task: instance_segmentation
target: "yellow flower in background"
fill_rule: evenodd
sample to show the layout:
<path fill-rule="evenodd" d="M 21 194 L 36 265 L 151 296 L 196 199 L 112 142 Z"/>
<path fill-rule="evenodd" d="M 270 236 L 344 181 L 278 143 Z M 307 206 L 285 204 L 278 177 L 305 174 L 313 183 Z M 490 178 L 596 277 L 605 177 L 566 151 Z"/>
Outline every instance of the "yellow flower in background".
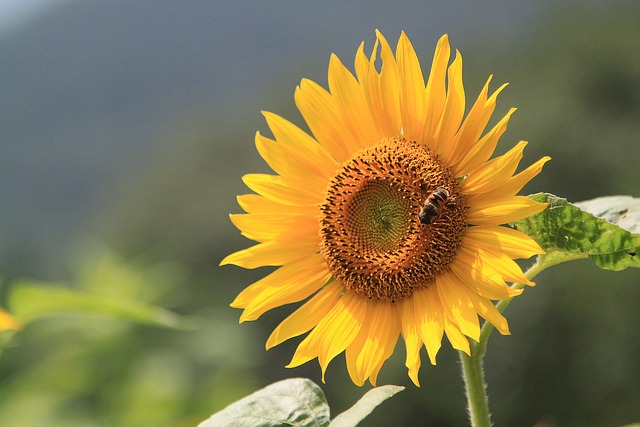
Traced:
<path fill-rule="evenodd" d="M 22 327 L 21 323 L 13 316 L 7 312 L 0 308 L 0 331 L 7 330 L 12 330 L 17 331 L 21 329 Z"/>
<path fill-rule="evenodd" d="M 277 175 L 249 174 L 242 179 L 254 193 L 237 197 L 246 214 L 231 214 L 231 220 L 244 236 L 259 243 L 228 256 L 220 263 L 252 268 L 277 265 L 278 269 L 242 291 L 230 306 L 244 309 L 240 321 L 255 320 L 272 308 L 307 300 L 275 329 L 267 341 L 267 349 L 307 332 L 288 366 L 293 368 L 318 357 L 323 376 L 330 361 L 344 351 L 350 377 L 359 386 L 368 379 L 373 385 L 384 362 L 391 356 L 400 335 L 404 338 L 409 376 L 417 386 L 421 347 L 425 346 L 431 363 L 435 364 L 444 334 L 455 348 L 470 354 L 469 338 L 479 340 L 479 314 L 504 334 L 509 334 L 507 322 L 491 302 L 520 294 L 505 282 L 530 283 L 513 259 L 527 258 L 544 251 L 532 240 L 521 232 L 500 225 L 540 212 L 547 206 L 515 194 L 542 169 L 546 156 L 514 176 L 526 143 L 522 141 L 504 155 L 489 160 L 514 108 L 491 129 L 484 132 L 504 85 L 489 95 L 489 79 L 464 120 L 465 97 L 462 79 L 462 60 L 458 51 L 450 66 L 450 47 L 446 34 L 438 42 L 426 85 L 418 58 L 407 36 L 402 32 L 395 53 L 380 32 L 370 57 L 365 56 L 363 42 L 355 55 L 355 76 L 332 54 L 328 74 L 329 92 L 310 80 L 302 80 L 294 95 L 296 103 L 313 136 L 271 112 L 264 114 L 274 139 L 256 134 L 257 150 Z"/>

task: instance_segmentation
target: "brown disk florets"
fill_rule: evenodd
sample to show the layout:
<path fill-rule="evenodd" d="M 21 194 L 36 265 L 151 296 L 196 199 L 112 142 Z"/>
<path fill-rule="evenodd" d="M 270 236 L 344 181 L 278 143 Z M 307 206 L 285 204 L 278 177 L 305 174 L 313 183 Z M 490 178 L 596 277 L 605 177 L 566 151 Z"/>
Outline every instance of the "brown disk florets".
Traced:
<path fill-rule="evenodd" d="M 321 209 L 320 228 L 323 254 L 333 275 L 344 284 L 348 291 L 376 300 L 394 302 L 411 295 L 418 288 L 428 286 L 435 276 L 447 268 L 454 256 L 466 227 L 464 198 L 459 190 L 458 182 L 438 156 L 420 144 L 397 137 L 383 140 L 358 152 L 343 165 L 329 184 Z M 437 212 L 429 224 L 422 223 L 418 216 L 426 203 L 434 203 L 433 209 Z M 440 186 L 449 192 L 445 203 L 436 204 L 431 194 Z"/>

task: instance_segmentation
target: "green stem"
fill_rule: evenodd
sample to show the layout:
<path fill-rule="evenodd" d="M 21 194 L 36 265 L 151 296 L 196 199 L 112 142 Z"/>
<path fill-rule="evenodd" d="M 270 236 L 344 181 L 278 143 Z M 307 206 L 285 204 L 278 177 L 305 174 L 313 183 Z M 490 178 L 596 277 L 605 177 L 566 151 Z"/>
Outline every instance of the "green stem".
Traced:
<path fill-rule="evenodd" d="M 479 342 L 471 344 L 471 356 L 466 355 L 464 352 L 459 351 L 462 365 L 469 415 L 472 427 L 490 427 L 491 423 L 483 369 L 483 359 L 486 349 L 486 345 L 493 328 L 489 322 L 485 322 L 481 329 Z M 544 256 L 539 256 L 535 264 L 525 273 L 525 277 L 530 280 L 550 265 L 544 262 Z M 512 298 L 499 301 L 496 305 L 497 310 L 502 313 L 510 303 Z M 524 284 L 514 283 L 511 288 L 518 289 L 524 288 Z"/>
<path fill-rule="evenodd" d="M 471 358 L 463 352 L 459 352 L 462 364 L 466 395 L 468 407 L 468 411 L 472 427 L 490 427 L 491 423 L 482 362 L 482 358 L 476 357 L 472 354 Z"/>

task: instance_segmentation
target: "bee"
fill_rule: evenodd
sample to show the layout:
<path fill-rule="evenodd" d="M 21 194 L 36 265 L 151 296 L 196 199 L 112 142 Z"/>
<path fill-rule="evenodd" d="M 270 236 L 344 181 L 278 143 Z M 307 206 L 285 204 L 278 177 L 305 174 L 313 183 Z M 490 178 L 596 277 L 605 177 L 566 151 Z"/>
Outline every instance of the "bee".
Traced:
<path fill-rule="evenodd" d="M 434 191 L 428 195 L 418 215 L 420 222 L 424 224 L 429 224 L 440 215 L 445 207 L 450 194 L 447 188 L 439 187 Z"/>

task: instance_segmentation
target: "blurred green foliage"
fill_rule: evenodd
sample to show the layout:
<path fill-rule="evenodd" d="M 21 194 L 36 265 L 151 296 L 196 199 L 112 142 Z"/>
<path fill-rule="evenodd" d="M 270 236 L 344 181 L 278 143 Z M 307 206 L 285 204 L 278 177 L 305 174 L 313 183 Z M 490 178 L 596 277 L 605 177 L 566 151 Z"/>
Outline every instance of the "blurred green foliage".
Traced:
<path fill-rule="evenodd" d="M 176 287 L 184 286 L 184 272 L 174 264 L 154 262 L 143 259 L 124 261 L 109 251 L 92 249 L 85 252 L 78 265 L 73 286 L 19 280 L 11 289 L 8 307 L 26 327 L 14 334 L 0 360 L 0 418 L 2 425 L 21 426 L 72 426 L 103 425 L 136 426 L 144 425 L 167 426 L 194 425 L 210 413 L 212 407 L 220 408 L 252 390 L 255 384 L 246 370 L 252 366 L 243 343 L 235 332 L 236 320 L 230 316 L 210 310 L 193 313 L 188 320 L 150 304 L 164 302 L 171 306 Z M 205 325 L 216 325 L 215 330 L 207 329 Z"/>
<path fill-rule="evenodd" d="M 118 254 L 98 253 L 93 257 L 81 241 L 77 242 L 83 256 L 68 261 L 74 289 L 165 308 L 188 318 L 191 330 L 174 330 L 79 313 L 41 319 L 14 336 L 0 358 L 0 425 L 23 427 L 92 426 L 194 426 L 228 404 L 269 383 L 291 376 L 303 376 L 319 382 L 319 369 L 313 362 L 294 370 L 284 369 L 297 343 L 285 343 L 267 353 L 263 347 L 270 330 L 292 310 L 288 307 L 266 314 L 260 322 L 237 326 L 238 313 L 227 306 L 239 291 L 266 273 L 216 265 L 228 253 L 251 245 L 229 223 L 227 213 L 239 211 L 234 197 L 247 191 L 239 180 L 244 173 L 267 171 L 251 143 L 258 112 L 224 109 L 199 112 L 158 132 L 164 148 L 151 156 L 109 193 L 101 215 L 93 219 L 92 235 L 85 240 L 101 239 Z M 467 95 L 473 98 L 489 73 L 495 73 L 494 86 L 509 80 L 495 117 L 513 105 L 519 108 L 501 142 L 504 148 L 518 139 L 530 140 L 523 164 L 549 154 L 553 159 L 525 191 L 548 191 L 575 201 L 610 194 L 637 194 L 640 177 L 640 56 L 638 50 L 640 9 L 637 4 L 582 13 L 574 1 L 555 6 L 523 46 L 481 44 L 463 49 Z M 512 337 L 493 336 L 489 343 L 486 363 L 491 407 L 496 425 L 620 425 L 640 420 L 640 364 L 636 361 L 640 350 L 640 278 L 637 271 L 605 272 L 584 261 L 552 268 L 537 277 L 538 287 L 528 290 L 507 309 Z M 437 367 L 422 366 L 420 390 L 409 384 L 404 365 L 404 351 L 401 345 L 380 373 L 379 383 L 408 385 L 402 395 L 385 403 L 385 410 L 362 422 L 363 426 L 419 425 L 442 426 L 467 426 L 462 384 L 455 352 L 446 347 L 440 352 Z M 324 390 L 334 412 L 342 412 L 365 391 L 351 384 L 340 357 L 330 366 Z M 294 106 L 291 91 L 276 91 L 268 108 L 303 125 Z M 10 283 L 2 289 L 5 296 L 13 291 Z M 304 76 L 282 75 L 287 82 Z M 266 82 L 280 89 L 282 82 Z"/>

